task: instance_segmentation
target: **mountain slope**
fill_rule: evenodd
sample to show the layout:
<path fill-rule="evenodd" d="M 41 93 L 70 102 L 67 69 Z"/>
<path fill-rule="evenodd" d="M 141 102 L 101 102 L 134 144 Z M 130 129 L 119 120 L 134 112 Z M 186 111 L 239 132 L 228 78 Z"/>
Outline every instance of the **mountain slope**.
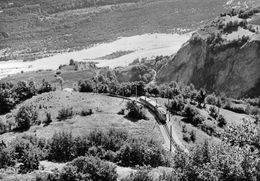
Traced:
<path fill-rule="evenodd" d="M 260 37 L 259 32 L 253 33 L 253 35 L 249 37 L 239 33 L 237 38 L 230 40 L 224 38 L 234 36 L 234 31 L 224 34 L 222 29 L 213 36 L 212 33 L 205 35 L 199 31 L 193 34 L 190 40 L 182 46 L 182 47 L 173 58 L 169 60 L 167 64 L 158 71 L 157 78 L 157 83 L 164 83 L 174 81 L 182 82 L 185 84 L 193 84 L 199 88 L 204 88 L 209 91 L 219 92 L 225 92 L 227 95 L 235 97 L 247 96 L 254 97 L 260 95 L 259 87 L 260 75 Z M 211 36 L 215 37 L 213 41 L 211 41 Z"/>

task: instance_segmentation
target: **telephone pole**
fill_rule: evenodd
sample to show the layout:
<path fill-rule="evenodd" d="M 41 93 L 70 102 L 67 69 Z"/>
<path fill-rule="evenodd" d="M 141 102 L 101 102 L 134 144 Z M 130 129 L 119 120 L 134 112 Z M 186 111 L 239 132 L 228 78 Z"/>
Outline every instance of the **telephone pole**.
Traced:
<path fill-rule="evenodd" d="M 170 125 L 170 152 L 172 152 L 172 125 Z"/>

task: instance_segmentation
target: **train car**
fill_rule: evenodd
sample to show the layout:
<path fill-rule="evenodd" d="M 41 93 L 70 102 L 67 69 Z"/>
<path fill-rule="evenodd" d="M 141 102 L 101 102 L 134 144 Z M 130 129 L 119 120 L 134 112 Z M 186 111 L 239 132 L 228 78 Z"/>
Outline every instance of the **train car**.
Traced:
<path fill-rule="evenodd" d="M 144 96 L 141 96 L 139 99 L 140 102 L 144 103 L 144 105 L 145 105 L 149 108 L 154 111 L 157 116 L 158 116 L 160 120 L 163 124 L 166 123 L 166 119 L 167 119 L 165 110 L 160 106 L 157 105 L 156 102 Z"/>

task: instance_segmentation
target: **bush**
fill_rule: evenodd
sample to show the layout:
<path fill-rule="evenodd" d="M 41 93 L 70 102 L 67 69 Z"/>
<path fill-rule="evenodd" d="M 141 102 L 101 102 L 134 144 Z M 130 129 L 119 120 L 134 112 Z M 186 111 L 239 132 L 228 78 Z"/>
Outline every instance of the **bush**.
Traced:
<path fill-rule="evenodd" d="M 193 129 L 190 133 L 190 137 L 192 142 L 195 142 L 196 140 L 196 133 Z"/>
<path fill-rule="evenodd" d="M 87 80 L 83 81 L 81 79 L 78 83 L 79 92 L 93 92 L 94 90 L 93 86 L 93 82 L 91 80 Z"/>
<path fill-rule="evenodd" d="M 215 106 L 211 106 L 209 109 L 209 115 L 215 119 L 217 119 L 218 115 L 218 111 L 216 107 Z"/>
<path fill-rule="evenodd" d="M 123 145 L 119 151 L 118 154 L 119 165 L 130 167 L 134 167 L 137 165 L 141 166 L 150 165 L 151 167 L 166 166 L 168 165 L 168 162 L 167 157 L 165 152 L 156 141 L 145 138 L 133 138 Z"/>
<path fill-rule="evenodd" d="M 74 155 L 73 148 L 74 150 L 74 139 L 72 136 L 71 132 L 69 133 L 70 132 L 61 131 L 63 132 L 55 133 L 53 136 L 50 140 L 49 143 L 49 156 L 48 154 L 49 160 L 52 160 L 60 162 L 72 161 L 71 160 L 73 159 Z"/>
<path fill-rule="evenodd" d="M 17 128 L 19 130 L 27 130 L 29 129 L 31 125 L 35 124 L 36 119 L 37 121 L 38 116 L 38 112 L 36 110 L 35 106 L 31 106 L 33 105 L 29 106 L 24 106 L 20 107 L 15 117 L 15 121 L 17 125 L 16 129 Z"/>
<path fill-rule="evenodd" d="M 51 84 L 44 79 L 43 79 L 41 84 L 39 88 L 38 89 L 38 94 L 40 94 L 53 91 L 54 89 Z"/>
<path fill-rule="evenodd" d="M 49 112 L 46 113 L 46 118 L 43 122 L 44 126 L 47 126 L 52 122 L 51 113 Z"/>
<path fill-rule="evenodd" d="M 127 116 L 130 118 L 136 119 L 138 120 L 143 119 L 147 119 L 143 106 L 136 105 L 138 104 L 134 101 L 128 101 L 126 105 L 126 109 L 128 112 Z"/>
<path fill-rule="evenodd" d="M 13 156 L 10 151 L 11 150 L 7 149 L 5 144 L 2 140 L 2 143 L 0 143 L 0 169 L 5 168 L 9 166 L 14 166 L 15 163 L 13 158 L 11 157 Z"/>
<path fill-rule="evenodd" d="M 70 163 L 65 166 L 62 170 L 60 177 L 60 180 L 68 181 L 79 180 L 91 180 L 96 181 L 94 180 L 103 181 L 116 181 L 117 179 L 116 166 L 115 166 L 96 157 L 89 156 L 87 157 L 79 157 L 75 159 Z"/>
<path fill-rule="evenodd" d="M 82 109 L 80 113 L 81 116 L 85 116 L 92 115 L 93 114 L 93 110 L 91 109 Z"/>
<path fill-rule="evenodd" d="M 73 108 L 72 107 L 70 108 L 63 108 L 59 111 L 57 119 L 60 121 L 65 120 L 71 118 L 72 118 L 73 114 Z"/>
<path fill-rule="evenodd" d="M 217 105 L 218 99 L 215 95 L 216 94 L 212 94 L 208 95 L 205 99 L 205 102 L 208 104 L 213 105 Z"/>
<path fill-rule="evenodd" d="M 194 116 L 191 123 L 193 124 L 191 125 L 197 126 L 201 124 L 205 121 L 205 117 L 199 114 L 198 114 Z"/>
<path fill-rule="evenodd" d="M 122 108 L 117 114 L 121 115 L 125 115 L 125 109 Z"/>
<path fill-rule="evenodd" d="M 188 144 L 191 140 L 191 138 L 189 133 L 184 133 L 183 136 L 183 140 L 187 142 Z"/>
<path fill-rule="evenodd" d="M 205 124 L 201 124 L 200 126 L 201 130 L 208 134 L 210 136 L 216 135 L 216 127 L 210 125 L 203 123 Z"/>
<path fill-rule="evenodd" d="M 197 125 L 202 123 L 205 120 L 201 117 L 203 116 L 199 116 L 200 114 L 196 107 L 195 107 L 191 105 L 186 105 L 183 111 L 183 116 L 187 118 L 184 119 L 184 121 L 192 124 L 195 126 L 197 126 Z"/>
<path fill-rule="evenodd" d="M 227 122 L 223 115 L 219 115 L 217 120 L 218 124 L 219 127 L 224 128 L 222 127 L 226 126 Z"/>
<path fill-rule="evenodd" d="M 123 181 L 151 181 L 153 180 L 151 176 L 149 176 L 149 170 L 145 168 L 141 168 L 141 169 L 134 173 L 132 173 L 128 176 L 125 178 L 121 180 Z"/>
<path fill-rule="evenodd" d="M 230 111 L 242 114 L 248 114 L 245 108 L 241 106 L 233 106 L 228 104 L 224 106 L 224 109 L 230 110 Z"/>
<path fill-rule="evenodd" d="M 7 124 L 3 122 L 3 121 L 0 117 L 0 134 L 2 134 L 6 132 L 7 130 Z"/>
<path fill-rule="evenodd" d="M 38 169 L 40 159 L 45 157 L 46 153 L 45 147 L 46 145 L 44 140 L 41 140 L 34 136 L 22 135 L 24 136 L 18 137 L 10 143 L 9 147 L 10 151 L 17 163 L 21 163 L 19 172 L 21 173 L 25 173 L 33 171 Z"/>
<path fill-rule="evenodd" d="M 168 104 L 170 105 L 166 105 L 167 108 L 173 115 L 178 114 L 183 110 L 185 105 L 183 99 L 178 97 L 176 98 L 175 98 Z"/>

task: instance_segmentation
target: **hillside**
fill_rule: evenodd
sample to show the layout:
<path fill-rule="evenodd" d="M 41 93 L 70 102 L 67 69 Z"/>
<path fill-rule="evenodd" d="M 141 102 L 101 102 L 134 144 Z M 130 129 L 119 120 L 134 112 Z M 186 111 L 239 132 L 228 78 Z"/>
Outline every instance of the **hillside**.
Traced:
<path fill-rule="evenodd" d="M 170 58 L 166 65 L 160 69 L 157 75 L 158 84 L 173 81 L 183 82 L 185 84 L 193 83 L 196 87 L 219 93 L 223 92 L 230 96 L 237 97 L 256 97 L 260 95 L 259 86 L 260 78 L 260 74 L 259 70 L 260 66 L 260 46 L 258 26 L 257 24 L 252 24 L 251 20 L 247 25 L 246 19 L 239 18 L 235 15 L 231 16 L 227 15 L 223 16 L 216 19 L 207 26 L 195 33 L 187 43 L 186 42 L 171 60 Z M 236 21 L 237 25 L 229 25 Z"/>
<path fill-rule="evenodd" d="M 94 45 L 100 43 L 111 41 L 123 36 L 123 37 L 143 34 L 148 33 L 170 33 L 188 31 L 194 30 L 199 26 L 211 20 L 223 11 L 223 8 L 229 8 L 238 2 L 234 1 L 232 5 L 226 5 L 227 0 L 185 0 L 181 1 L 171 0 L 159 0 L 161 1 L 147 0 L 142 2 L 133 0 L 101 1 L 96 1 L 96 7 L 93 7 L 95 1 L 81 1 L 70 0 L 54 1 L 46 0 L 28 1 L 22 0 L 16 1 L 6 0 L 1 2 L 0 21 L 0 38 L 1 60 L 20 59 L 27 61 L 54 55 L 60 52 L 66 52 L 76 50 L 80 50 Z M 247 2 L 247 6 L 252 6 L 258 2 L 253 1 Z M 241 6 L 245 6 L 242 2 Z"/>

